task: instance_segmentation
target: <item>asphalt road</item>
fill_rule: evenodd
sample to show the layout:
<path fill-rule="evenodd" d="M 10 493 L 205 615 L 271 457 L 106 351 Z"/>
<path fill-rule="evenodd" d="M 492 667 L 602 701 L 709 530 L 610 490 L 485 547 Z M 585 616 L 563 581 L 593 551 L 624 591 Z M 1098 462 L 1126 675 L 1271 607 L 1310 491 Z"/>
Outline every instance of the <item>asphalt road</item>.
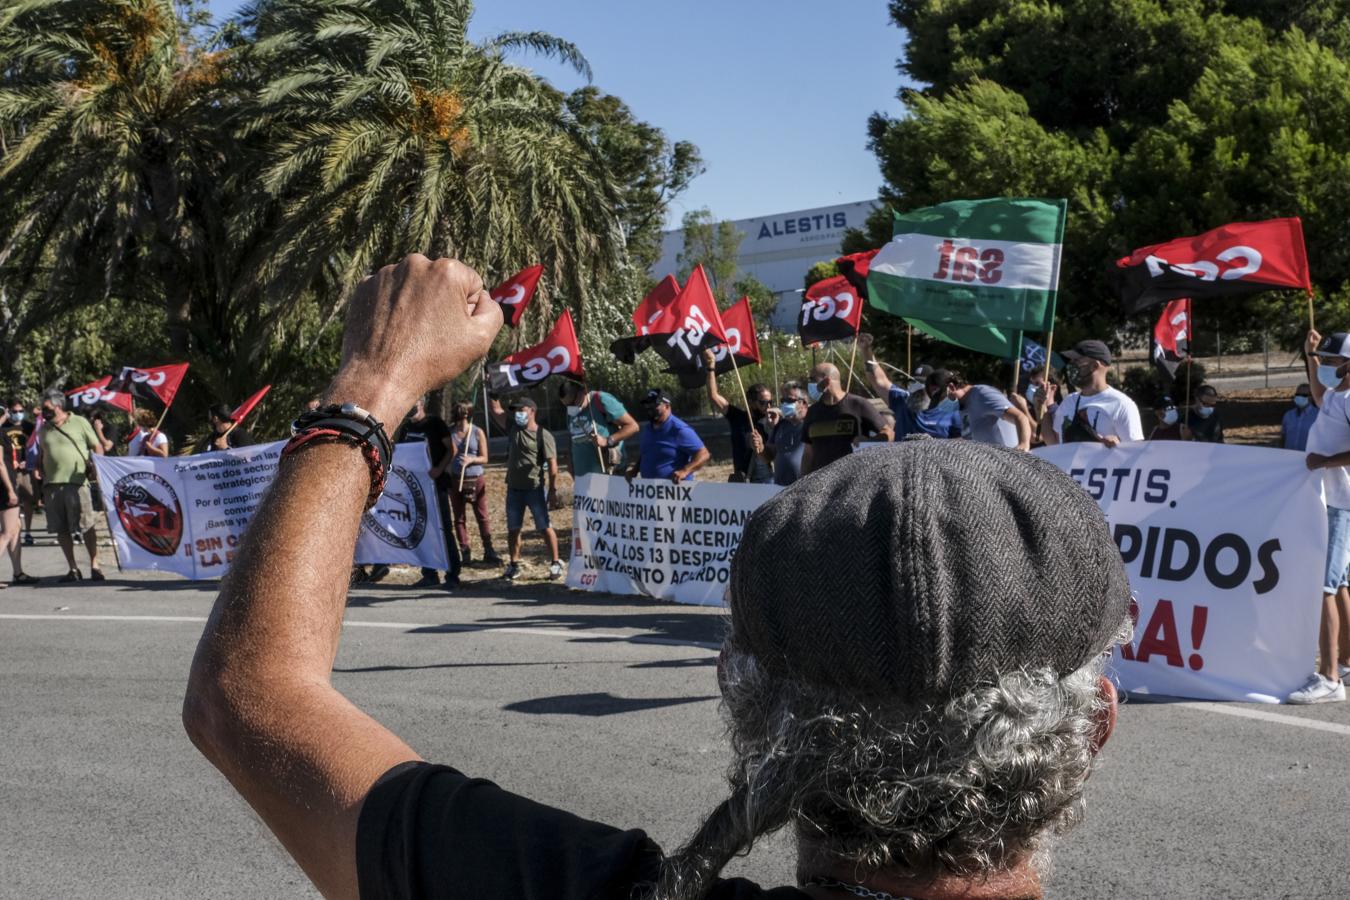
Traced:
<path fill-rule="evenodd" d="M 722 616 L 715 610 L 569 594 L 540 600 L 523 591 L 494 596 L 375 587 L 354 592 L 335 678 L 339 688 L 431 759 L 446 762 L 522 793 L 624 827 L 643 827 L 667 847 L 679 843 L 722 795 L 723 750 L 713 669 Z M 189 745 L 178 718 L 186 671 L 215 587 L 138 574 L 114 576 L 104 585 L 49 585 L 0 591 L 0 898 L 280 898 L 317 896 L 242 802 Z M 1344 836 L 1350 789 L 1345 750 L 1350 739 L 1350 705 L 1307 708 L 1132 702 L 1123 707 L 1117 732 L 1090 787 L 1088 820 L 1057 848 L 1050 897 L 1327 897 L 1347 894 Z M 761 844 L 731 870 L 767 882 L 790 882 L 791 843 L 780 835 Z M 55 549 L 40 548 L 27 556 L 32 573 L 53 576 L 63 569 Z"/>

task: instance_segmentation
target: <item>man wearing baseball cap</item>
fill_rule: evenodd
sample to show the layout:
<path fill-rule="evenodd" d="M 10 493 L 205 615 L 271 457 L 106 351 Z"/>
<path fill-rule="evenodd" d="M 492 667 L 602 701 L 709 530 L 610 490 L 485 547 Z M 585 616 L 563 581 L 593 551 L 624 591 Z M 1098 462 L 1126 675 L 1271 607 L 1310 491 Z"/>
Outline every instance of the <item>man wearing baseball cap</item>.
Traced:
<path fill-rule="evenodd" d="M 1074 481 L 1038 457 L 973 442 L 919 439 L 844 458 L 781 492 L 751 515 L 732 565 L 729 592 L 731 620 L 717 670 L 732 747 L 728 792 L 681 850 L 667 855 L 644 833 L 590 821 L 432 763 L 332 688 L 349 567 L 363 509 L 381 478 L 378 463 L 359 442 L 309 442 L 284 456 L 225 582 L 194 659 L 183 715 L 189 736 L 248 801 L 325 896 L 348 898 L 692 898 L 785 900 L 1037 897 L 1051 839 L 1082 817 L 1084 784 L 1115 724 L 1116 694 L 1101 672 L 1109 650 L 1128 629 L 1129 588 L 1121 558 L 1100 509 Z M 325 395 L 387 420 L 485 355 L 502 320 L 474 272 L 457 263 L 414 257 L 363 282 L 350 303 L 342 366 Z M 798 848 L 795 886 L 766 890 L 743 879 L 721 879 L 721 868 L 760 837 L 790 827 Z"/>
<path fill-rule="evenodd" d="M 647 423 L 643 425 L 640 434 L 638 459 L 632 463 L 625 477 L 630 481 L 639 475 L 645 479 L 667 479 L 677 483 L 692 479 L 694 473 L 708 462 L 710 454 L 696 432 L 682 420 L 671 413 L 671 397 L 662 390 L 650 389 L 641 404 Z"/>
<path fill-rule="evenodd" d="M 493 397 L 490 409 L 495 422 L 507 433 L 508 447 L 506 482 L 506 508 L 509 560 L 502 577 L 511 582 L 520 574 L 524 512 L 529 509 L 537 531 L 543 538 L 550 556 L 548 577 L 554 580 L 563 574 L 556 533 L 551 526 L 548 508 L 557 506 L 556 482 L 558 471 L 556 443 L 551 433 L 536 422 L 537 405 L 531 397 L 520 395 L 510 401 L 511 418 L 507 418 L 499 401 Z"/>
<path fill-rule="evenodd" d="M 1144 440 L 1139 411 L 1134 401 L 1122 392 L 1109 386 L 1106 377 L 1114 360 L 1105 343 L 1099 340 L 1084 340 L 1063 354 L 1070 366 L 1070 380 L 1079 390 L 1046 412 L 1041 423 L 1042 440 L 1047 444 L 1094 441 L 1111 448 L 1123 442 Z M 1047 385 L 1048 402 L 1054 405 L 1053 385 Z"/>
<path fill-rule="evenodd" d="M 1328 523 L 1328 540 L 1322 597 L 1319 648 L 1319 667 L 1302 687 L 1289 695 L 1287 702 L 1301 704 L 1341 701 L 1347 699 L 1343 679 L 1350 674 L 1350 641 L 1343 640 L 1344 629 L 1350 628 L 1350 591 L 1347 587 L 1347 570 L 1350 564 L 1350 458 L 1350 333 L 1333 333 L 1324 338 L 1315 330 L 1309 331 L 1305 345 L 1311 397 L 1320 412 L 1307 437 L 1307 468 L 1322 471 Z"/>

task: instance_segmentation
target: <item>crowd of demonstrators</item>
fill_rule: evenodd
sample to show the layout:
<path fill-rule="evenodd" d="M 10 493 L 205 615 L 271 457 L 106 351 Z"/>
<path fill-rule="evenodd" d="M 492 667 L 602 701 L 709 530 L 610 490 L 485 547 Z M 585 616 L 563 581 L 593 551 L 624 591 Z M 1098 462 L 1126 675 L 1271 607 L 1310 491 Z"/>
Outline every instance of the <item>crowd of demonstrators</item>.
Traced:
<path fill-rule="evenodd" d="M 885 399 L 894 417 L 894 439 L 899 440 L 912 434 L 923 434 L 937 438 L 954 438 L 962 435 L 962 423 L 958 404 L 948 398 L 946 388 L 950 373 L 924 365 L 916 366 L 905 389 L 894 384 L 886 373 L 884 365 L 875 355 L 872 335 L 861 332 L 858 337 L 858 348 L 864 359 L 864 368 L 871 390 Z"/>
<path fill-rule="evenodd" d="M 487 565 L 498 565 L 501 559 L 493 549 L 484 465 L 489 461 L 488 443 L 484 431 L 472 422 L 473 406 L 467 403 L 456 403 L 452 409 L 453 424 L 449 436 L 449 452 L 440 462 L 434 465 L 430 473 L 439 485 L 444 479 L 454 519 L 454 526 L 461 564 L 468 564 L 473 558 L 465 509 L 471 509 L 476 520 L 481 544 L 481 561 Z"/>
<path fill-rule="evenodd" d="M 436 503 L 442 525 L 443 535 L 449 567 L 445 574 L 444 583 L 447 588 L 458 585 L 461 562 L 449 505 L 450 484 L 443 467 L 452 450 L 451 430 L 441 417 L 429 414 L 426 410 L 425 398 L 419 397 L 394 434 L 394 443 L 417 443 L 425 446 L 429 456 Z M 421 567 L 421 578 L 414 586 L 421 587 L 439 586 L 442 582 L 440 574 L 435 568 Z"/>
<path fill-rule="evenodd" d="M 730 481 L 765 484 L 774 482 L 772 464 L 765 457 L 765 448 L 770 438 L 767 418 L 773 403 L 772 392 L 762 383 L 751 384 L 746 390 L 746 399 L 750 407 L 748 411 L 731 402 L 720 393 L 715 369 L 716 359 L 713 350 L 705 350 L 701 358 L 706 375 L 706 390 L 714 411 L 726 418 L 730 433 L 730 445 L 733 470 Z"/>
<path fill-rule="evenodd" d="M 961 414 L 962 434 L 965 439 L 1028 451 L 1031 445 L 1033 426 L 1031 417 L 1019 408 L 1002 392 L 990 386 L 968 384 L 960 373 L 949 372 L 946 384 L 947 397 L 957 402 Z"/>
<path fill-rule="evenodd" d="M 1280 448 L 1306 452 L 1309 432 L 1319 416 L 1319 410 L 1311 401 L 1311 391 L 1309 383 L 1303 383 L 1297 387 L 1292 399 L 1293 405 L 1281 418 Z"/>
<path fill-rule="evenodd" d="M 1287 702 L 1301 704 L 1346 700 L 1343 678 L 1350 676 L 1350 590 L 1347 586 L 1347 572 L 1350 568 L 1350 392 L 1350 334 L 1336 333 L 1323 337 L 1315 330 L 1309 332 L 1305 346 L 1311 398 L 1321 412 L 1308 431 L 1306 464 L 1309 470 L 1321 470 L 1327 517 L 1328 537 L 1321 609 L 1318 668 L 1304 686 L 1289 695 Z"/>
<path fill-rule="evenodd" d="M 132 419 L 136 427 L 130 436 L 127 448 L 127 457 L 152 456 L 166 458 L 170 452 L 170 442 L 167 436 L 157 427 L 159 418 L 152 410 L 144 407 L 137 407 L 132 415 Z"/>
<path fill-rule="evenodd" d="M 606 391 L 588 391 L 584 383 L 564 378 L 559 388 L 559 398 L 565 407 L 570 441 L 568 463 L 573 479 L 592 473 L 609 474 L 623 473 L 626 465 L 626 442 L 639 433 L 639 424 L 616 397 Z"/>
<path fill-rule="evenodd" d="M 238 448 L 255 445 L 258 441 L 250 431 L 235 423 L 231 418 L 231 410 L 223 404 L 218 404 L 211 407 L 208 412 L 208 432 L 193 446 L 192 453 L 197 454 Z"/>
<path fill-rule="evenodd" d="M 89 420 L 68 412 L 66 395 L 57 389 L 43 393 L 41 404 L 42 426 L 39 441 L 44 503 L 48 532 L 56 535 L 68 566 L 68 572 L 58 580 L 72 583 L 83 578 L 74 552 L 74 535 L 82 536 L 89 558 L 91 580 L 104 581 L 100 563 L 89 474 L 92 470 L 92 456 L 104 454 L 102 445 Z"/>
<path fill-rule="evenodd" d="M 812 402 L 804 419 L 803 441 L 805 445 L 801 465 L 801 475 L 808 475 L 854 452 L 855 441 L 873 437 L 890 442 L 895 434 L 886 424 L 875 407 L 865 399 L 845 391 L 838 369 L 830 363 L 820 363 L 812 369 L 807 391 Z"/>
<path fill-rule="evenodd" d="M 39 495 L 40 481 L 35 462 L 30 463 L 29 456 L 30 439 L 34 433 L 39 416 L 29 414 L 21 400 L 15 398 L 8 402 L 3 434 L 6 440 L 16 478 L 14 486 L 18 494 L 22 531 L 20 546 L 33 546 L 34 542 L 31 532 L 32 522 Z M 16 562 L 16 575 L 22 572 L 21 566 Z"/>
<path fill-rule="evenodd" d="M 806 392 L 798 382 L 788 381 L 782 386 L 778 414 L 775 418 L 769 440 L 764 449 L 764 457 L 773 467 L 774 483 L 781 486 L 791 485 L 800 477 L 802 458 L 805 445 L 803 439 L 805 417 L 808 409 Z"/>
<path fill-rule="evenodd" d="M 1079 442 L 1098 442 L 1111 448 L 1123 442 L 1142 441 L 1144 437 L 1138 406 L 1126 394 L 1110 386 L 1107 379 L 1113 360 L 1110 351 L 1101 340 L 1084 340 L 1064 354 L 1071 369 L 1069 379 L 1079 390 L 1060 401 L 1056 385 L 1047 383 L 1037 395 L 1037 402 L 1046 409 L 1040 425 L 1042 440 L 1049 445 Z"/>
<path fill-rule="evenodd" d="M 625 476 L 630 481 L 634 478 L 669 480 L 676 483 L 692 479 L 694 473 L 710 460 L 710 453 L 693 428 L 671 412 L 672 398 L 662 390 L 650 389 L 642 402 L 643 411 L 647 421 L 640 430 L 638 458 L 630 464 Z"/>
<path fill-rule="evenodd" d="M 558 506 L 557 493 L 558 460 L 555 440 L 551 433 L 537 423 L 537 405 L 533 399 L 524 396 L 511 399 L 509 419 L 496 397 L 491 401 L 491 415 L 508 438 L 508 453 L 506 469 L 506 511 L 509 559 L 503 577 L 510 582 L 520 574 L 523 520 L 526 507 L 530 511 L 537 531 L 544 539 L 550 558 L 547 575 L 554 580 L 563 574 L 564 568 L 559 556 L 558 540 L 550 521 L 549 508 Z"/>

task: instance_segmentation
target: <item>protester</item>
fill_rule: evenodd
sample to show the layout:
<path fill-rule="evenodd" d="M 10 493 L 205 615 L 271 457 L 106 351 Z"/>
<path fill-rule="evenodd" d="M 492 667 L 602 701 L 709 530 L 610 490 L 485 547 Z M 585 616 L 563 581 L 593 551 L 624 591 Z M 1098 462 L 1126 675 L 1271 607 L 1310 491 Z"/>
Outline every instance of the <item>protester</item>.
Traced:
<path fill-rule="evenodd" d="M 968 384 L 960 373 L 950 371 L 946 386 L 947 398 L 956 400 L 961 411 L 963 437 L 971 440 L 1029 451 L 1033 427 L 1030 416 L 1012 404 L 1002 392 L 990 386 Z"/>
<path fill-rule="evenodd" d="M 222 404 L 217 404 L 208 410 L 208 433 L 195 444 L 192 453 L 197 454 L 257 445 L 257 440 L 251 432 L 231 419 L 232 409 Z"/>
<path fill-rule="evenodd" d="M 800 477 L 802 457 L 805 445 L 802 438 L 805 418 L 808 408 L 806 393 L 799 383 L 791 381 L 783 385 L 780 399 L 779 416 L 765 450 L 769 462 L 773 465 L 774 483 L 783 486 L 791 485 Z"/>
<path fill-rule="evenodd" d="M 507 432 L 508 441 L 506 515 L 507 520 L 509 560 L 503 576 L 508 581 L 514 580 L 520 573 L 523 522 L 525 509 L 529 508 L 537 530 L 544 538 L 550 557 L 548 577 L 554 580 L 564 574 L 556 534 L 550 523 L 549 508 L 557 506 L 556 482 L 558 471 L 556 445 L 552 434 L 536 422 L 537 404 L 530 397 L 522 396 L 511 400 L 512 417 L 508 420 L 499 401 L 493 397 L 491 404 L 491 413 L 498 426 Z"/>
<path fill-rule="evenodd" d="M 6 436 L 0 449 L 0 547 L 10 558 L 12 569 L 11 579 L 15 584 L 29 583 L 23 580 L 20 537 L 21 526 L 19 513 L 20 503 L 16 485 L 18 471 L 15 465 L 15 452 Z M 8 421 L 9 411 L 5 410 L 0 425 Z M 0 582 L 0 590 L 8 587 L 4 582 Z"/>
<path fill-rule="evenodd" d="M 1223 430 L 1221 420 L 1217 413 L 1217 406 L 1220 396 L 1215 388 L 1206 384 L 1196 388 L 1192 405 L 1187 411 L 1186 418 L 1182 432 L 1184 439 L 1200 442 L 1224 443 Z"/>
<path fill-rule="evenodd" d="M 1046 412 L 1041 423 L 1042 438 L 1049 445 L 1085 441 L 1098 442 L 1113 448 L 1123 441 L 1142 441 L 1144 437 L 1138 407 L 1126 394 L 1108 385 L 1107 376 L 1112 364 L 1112 356 L 1105 344 L 1098 340 L 1084 340 L 1064 354 L 1073 370 L 1070 380 L 1080 389 Z M 1046 404 L 1055 404 L 1056 393 L 1053 385 L 1044 385 Z"/>
<path fill-rule="evenodd" d="M 585 384 L 569 379 L 563 379 L 559 388 L 559 398 L 566 408 L 570 440 L 569 465 L 574 480 L 591 473 L 608 474 L 622 474 L 626 463 L 625 441 L 638 434 L 639 424 L 618 399 L 606 391 L 587 391 Z"/>
<path fill-rule="evenodd" d="M 119 448 L 121 437 L 121 429 L 113 423 L 102 409 L 95 409 L 88 417 L 105 455 L 114 456 L 119 454 Z"/>
<path fill-rule="evenodd" d="M 127 453 L 128 457 L 151 456 L 166 458 L 169 454 L 170 444 L 166 435 L 156 427 L 160 418 L 152 411 L 143 407 L 138 407 L 132 417 L 136 427 L 129 439 Z"/>
<path fill-rule="evenodd" d="M 634 478 L 671 480 L 676 483 L 692 479 L 694 473 L 708 462 L 710 454 L 694 430 L 671 412 L 671 399 L 663 390 L 651 389 L 641 403 L 648 423 L 641 431 L 638 459 L 631 464 L 625 476 L 630 482 Z"/>
<path fill-rule="evenodd" d="M 1034 408 L 1039 391 L 1046 385 L 1046 373 L 1044 365 L 1038 365 L 1028 372 L 1022 368 L 1020 378 L 1018 396 L 1022 397 L 1030 408 Z"/>
<path fill-rule="evenodd" d="M 1167 440 L 1176 441 L 1183 440 L 1179 411 L 1175 403 L 1170 396 L 1164 396 L 1159 407 L 1155 410 L 1156 424 L 1148 436 L 1148 440 Z"/>
<path fill-rule="evenodd" d="M 822 362 L 812 370 L 807 392 L 813 402 L 805 417 L 803 439 L 805 446 L 800 472 L 804 476 L 852 453 L 856 441 L 865 437 L 880 436 L 886 441 L 891 441 L 894 435 L 873 406 L 862 398 L 844 392 L 836 366 Z"/>
<path fill-rule="evenodd" d="M 1303 383 L 1298 386 L 1293 397 L 1293 407 L 1284 414 L 1281 423 L 1280 448 L 1305 452 L 1309 433 L 1319 414 L 1318 408 L 1311 403 L 1311 394 L 1309 384 Z"/>
<path fill-rule="evenodd" d="M 884 397 L 895 419 L 894 440 L 899 440 L 911 434 L 924 434 L 939 438 L 961 437 L 963 427 L 958 403 L 946 397 L 946 370 L 935 370 L 927 366 L 917 366 L 907 387 L 903 389 L 893 383 L 885 373 L 883 365 L 875 358 L 872 335 L 864 332 L 858 335 L 859 352 L 863 354 L 865 371 L 871 388 L 878 395 Z"/>
<path fill-rule="evenodd" d="M 702 357 L 706 376 L 706 390 L 713 408 L 726 419 L 729 427 L 733 471 L 729 480 L 733 482 L 770 483 L 774 482 L 772 466 L 765 456 L 765 447 L 770 437 L 765 418 L 772 404 L 772 392 L 763 383 L 753 383 L 745 389 L 749 412 L 734 404 L 720 393 L 715 369 L 716 361 L 714 350 L 705 350 Z"/>
<path fill-rule="evenodd" d="M 395 434 L 394 444 L 415 443 L 425 445 L 430 461 L 429 473 L 432 477 L 449 567 L 445 576 L 445 585 L 450 588 L 458 584 L 461 563 L 455 538 L 448 497 L 449 489 L 448 479 L 439 476 L 452 447 L 450 429 L 441 417 L 427 414 L 425 398 L 419 397 Z M 421 579 L 414 585 L 418 587 L 437 586 L 441 584 L 440 574 L 435 568 L 421 567 Z"/>
<path fill-rule="evenodd" d="M 41 416 L 30 416 L 20 399 L 11 399 L 7 406 L 7 419 L 3 430 L 13 454 L 13 462 L 17 476 L 15 485 L 19 498 L 23 533 L 20 546 L 34 546 L 34 541 L 31 532 L 32 522 L 40 491 L 40 485 L 35 465 L 29 465 L 29 443 Z"/>
<path fill-rule="evenodd" d="M 92 456 L 104 454 L 99 440 L 88 420 L 66 411 L 67 398 L 60 390 L 52 390 L 43 394 L 41 405 L 43 423 L 40 440 L 40 460 L 48 532 L 56 535 L 68 565 L 68 572 L 58 581 L 73 582 L 84 578 L 75 560 L 72 534 L 82 535 L 90 560 L 91 580 L 106 580 L 101 570 L 88 472 L 92 469 Z"/>
<path fill-rule="evenodd" d="M 729 582 L 730 626 L 718 669 L 733 755 L 728 793 L 681 851 L 667 855 L 645 834 L 582 819 L 431 763 L 331 687 L 345 604 L 344 579 L 372 478 L 359 447 L 311 442 L 287 457 L 255 516 L 197 647 L 182 719 L 192 741 L 228 778 L 325 896 L 522 898 L 983 897 L 1037 897 L 1052 840 L 1082 818 L 1084 785 L 1116 723 L 1116 694 L 1102 669 L 1126 622 L 1130 587 L 1102 512 L 1076 483 L 1043 460 L 969 443 L 917 440 L 851 459 L 783 491 L 750 516 Z M 350 305 L 344 362 L 327 396 L 395 417 L 414 391 L 433 389 L 486 353 L 501 316 L 467 268 L 415 257 L 362 283 Z M 786 827 L 796 837 L 798 892 L 719 878 L 722 868 L 759 838 Z"/>
<path fill-rule="evenodd" d="M 476 520 L 482 547 L 482 563 L 489 565 L 500 564 L 500 559 L 493 547 L 488 509 L 484 466 L 489 462 L 488 442 L 483 430 L 472 423 L 473 405 L 459 402 L 452 409 L 453 425 L 450 432 L 450 451 L 430 473 L 438 484 L 445 483 L 454 517 L 454 526 L 462 564 L 468 564 L 472 558 L 466 517 L 466 507 L 472 508 Z"/>
<path fill-rule="evenodd" d="M 1343 633 L 1350 628 L 1350 590 L 1347 586 L 1347 572 L 1350 568 L 1350 384 L 1350 333 L 1334 333 L 1323 338 L 1315 329 L 1308 332 L 1305 348 L 1311 398 L 1321 412 L 1308 433 L 1306 463 L 1309 470 L 1321 470 L 1328 525 L 1328 540 L 1322 592 L 1318 668 L 1302 687 L 1288 695 L 1288 703 L 1307 704 L 1346 700 L 1343 678 L 1350 676 L 1350 642 Z"/>

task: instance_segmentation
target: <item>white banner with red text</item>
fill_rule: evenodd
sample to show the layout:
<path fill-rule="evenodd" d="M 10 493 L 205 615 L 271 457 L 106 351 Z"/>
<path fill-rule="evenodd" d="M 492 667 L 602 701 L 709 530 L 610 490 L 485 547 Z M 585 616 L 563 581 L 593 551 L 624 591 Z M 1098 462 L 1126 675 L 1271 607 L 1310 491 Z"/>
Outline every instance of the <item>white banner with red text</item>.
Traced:
<path fill-rule="evenodd" d="M 245 528 L 274 477 L 284 441 L 266 444 L 184 457 L 95 457 L 110 530 L 122 568 L 170 571 L 195 580 L 223 577 L 235 555 Z M 445 570 L 448 564 L 440 507 L 429 471 L 426 444 L 397 444 L 384 495 L 375 506 L 364 514 L 355 553 L 355 562 L 416 565 Z"/>
<path fill-rule="evenodd" d="M 567 584 L 573 588 L 631 595 L 643 595 L 693 605 L 723 605 L 729 581 L 730 563 L 750 513 L 782 488 L 772 485 L 685 482 L 677 485 L 667 480 L 634 479 L 631 483 L 620 477 L 591 474 L 577 480 L 573 495 L 573 537 Z"/>
<path fill-rule="evenodd" d="M 1161 441 L 1123 444 L 1113 450 L 1095 443 L 1073 443 L 1035 451 L 1076 479 L 1101 506 L 1126 564 L 1135 600 L 1135 628 L 1133 642 L 1116 649 L 1111 666 L 1117 685 L 1133 693 L 1215 700 L 1279 703 L 1312 672 L 1316 652 L 1327 529 L 1320 473 L 1307 471 L 1304 454 L 1283 450 L 1215 444 Z"/>

